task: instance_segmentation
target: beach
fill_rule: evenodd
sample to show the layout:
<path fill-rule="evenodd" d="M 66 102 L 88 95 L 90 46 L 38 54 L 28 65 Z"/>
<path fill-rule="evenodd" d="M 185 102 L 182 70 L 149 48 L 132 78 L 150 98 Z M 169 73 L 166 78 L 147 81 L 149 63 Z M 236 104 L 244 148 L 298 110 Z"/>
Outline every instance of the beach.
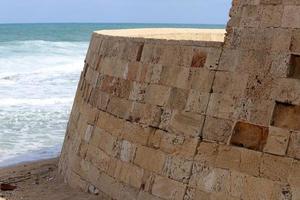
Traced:
<path fill-rule="evenodd" d="M 51 159 L 35 162 L 19 164 L 19 165 L 9 167 L 0 169 L 0 183 L 6 183 L 16 187 L 16 189 L 9 191 L 0 191 L 0 200 L 66 200 L 80 200 L 84 199 L 89 200 L 93 200 L 97 199 L 97 196 L 86 193 L 81 192 L 77 190 L 74 190 L 65 184 L 62 177 L 58 173 L 57 166 L 58 162 L 58 158 Z"/>

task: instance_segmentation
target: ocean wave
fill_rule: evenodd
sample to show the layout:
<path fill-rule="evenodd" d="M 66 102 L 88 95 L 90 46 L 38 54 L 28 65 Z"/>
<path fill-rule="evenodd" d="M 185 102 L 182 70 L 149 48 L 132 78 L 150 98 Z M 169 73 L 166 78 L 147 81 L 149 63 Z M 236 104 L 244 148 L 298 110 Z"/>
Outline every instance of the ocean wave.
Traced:
<path fill-rule="evenodd" d="M 54 98 L 40 99 L 36 99 L 24 98 L 20 99 L 14 98 L 3 98 L 1 99 L 0 100 L 0 107 L 19 106 L 23 105 L 36 106 L 45 106 L 61 104 L 71 104 L 73 100 L 73 98 Z"/>

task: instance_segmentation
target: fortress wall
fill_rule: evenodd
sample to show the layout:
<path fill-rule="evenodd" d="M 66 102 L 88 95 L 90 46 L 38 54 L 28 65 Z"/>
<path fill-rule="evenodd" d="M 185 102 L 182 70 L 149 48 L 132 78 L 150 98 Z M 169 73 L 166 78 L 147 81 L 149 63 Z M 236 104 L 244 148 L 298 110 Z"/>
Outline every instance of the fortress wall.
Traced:
<path fill-rule="evenodd" d="M 132 38 L 103 35 L 99 32 L 93 35 L 71 114 L 60 164 L 60 169 L 70 184 L 85 190 L 91 185 L 107 195 L 115 199 L 173 199 L 171 198 L 182 199 L 185 194 L 190 177 L 192 162 L 200 139 L 213 80 L 221 52 L 222 42 L 184 41 L 154 39 Z"/>
<path fill-rule="evenodd" d="M 236 200 L 240 199 L 289 200 L 300 199 L 300 41 L 300 2 L 292 0 L 234 0 L 224 44 L 219 42 L 192 41 L 182 38 L 178 40 L 163 40 L 153 36 L 144 39 L 140 33 L 104 32 L 94 33 L 81 77 L 70 119 L 59 168 L 70 185 L 94 193 L 99 193 L 103 199 L 161 199 L 208 200 L 221 199 Z M 171 37 L 169 33 L 162 38 Z"/>

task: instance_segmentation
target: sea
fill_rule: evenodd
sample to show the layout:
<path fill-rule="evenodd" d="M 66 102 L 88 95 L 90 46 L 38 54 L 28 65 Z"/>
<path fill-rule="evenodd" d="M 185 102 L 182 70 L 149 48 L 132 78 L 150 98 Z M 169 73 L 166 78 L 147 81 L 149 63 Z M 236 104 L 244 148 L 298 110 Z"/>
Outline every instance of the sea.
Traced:
<path fill-rule="evenodd" d="M 0 167 L 10 166 L 19 163 L 51 158 L 59 156 L 64 138 L 66 127 L 80 75 L 92 32 L 96 30 L 113 29 L 142 28 L 200 28 L 205 29 L 224 28 L 224 25 L 166 24 L 119 24 L 95 23 L 91 24 L 69 23 L 61 23 L 59 24 L 0 24 Z"/>

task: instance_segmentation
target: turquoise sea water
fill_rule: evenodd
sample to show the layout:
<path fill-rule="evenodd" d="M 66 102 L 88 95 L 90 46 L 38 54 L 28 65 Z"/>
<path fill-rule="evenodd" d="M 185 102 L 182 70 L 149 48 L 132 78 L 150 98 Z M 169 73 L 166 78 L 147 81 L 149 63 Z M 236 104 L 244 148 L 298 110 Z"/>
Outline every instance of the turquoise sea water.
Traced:
<path fill-rule="evenodd" d="M 75 93 L 77 84 L 92 31 L 96 30 L 111 29 L 167 27 L 186 28 L 224 28 L 224 25 L 196 25 L 162 24 L 0 24 L 0 166 L 5 166 L 21 162 L 54 157 L 59 155 L 64 137 L 67 122 L 72 103 Z"/>

